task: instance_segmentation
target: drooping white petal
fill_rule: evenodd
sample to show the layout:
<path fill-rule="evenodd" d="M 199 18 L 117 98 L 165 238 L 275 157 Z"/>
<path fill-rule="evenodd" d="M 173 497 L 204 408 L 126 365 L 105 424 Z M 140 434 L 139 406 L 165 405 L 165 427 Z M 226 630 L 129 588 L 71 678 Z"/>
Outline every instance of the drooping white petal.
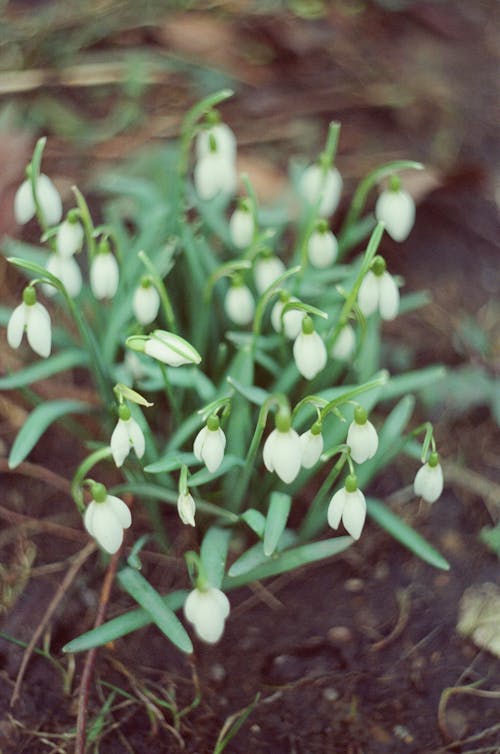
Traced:
<path fill-rule="evenodd" d="M 359 424 L 354 420 L 349 427 L 346 443 L 350 447 L 352 459 L 359 464 L 363 463 L 374 456 L 378 448 L 378 436 L 374 426 L 369 420 L 363 424 Z"/>
<path fill-rule="evenodd" d="M 379 288 L 377 276 L 370 269 L 362 280 L 358 293 L 358 304 L 363 314 L 367 317 L 374 313 L 377 310 L 379 302 Z"/>
<path fill-rule="evenodd" d="M 221 637 L 223 633 L 225 621 L 229 614 L 230 608 L 229 600 L 221 590 L 212 587 L 203 591 L 195 588 L 188 596 L 184 605 L 184 612 L 186 619 L 194 625 L 196 633 L 200 638 L 208 643 L 216 643 Z"/>
<path fill-rule="evenodd" d="M 56 239 L 56 245 L 57 253 L 63 257 L 72 257 L 82 246 L 84 235 L 83 226 L 78 222 L 70 222 L 66 219 L 60 226 L 57 232 Z"/>
<path fill-rule="evenodd" d="M 254 276 L 255 284 L 258 294 L 262 295 L 272 283 L 286 271 L 285 265 L 283 264 L 282 260 L 275 256 L 268 257 L 262 257 L 257 259 L 254 266 Z"/>
<path fill-rule="evenodd" d="M 51 348 L 51 322 L 49 314 L 46 308 L 38 302 L 33 303 L 35 304 L 26 307 L 26 327 L 28 343 L 35 352 L 46 359 L 50 354 Z"/>
<path fill-rule="evenodd" d="M 252 322 L 255 311 L 255 304 L 253 296 L 249 288 L 244 285 L 233 285 L 228 288 L 224 301 L 224 308 L 227 315 L 232 322 L 241 326 L 244 326 Z"/>
<path fill-rule="evenodd" d="M 194 169 L 194 183 L 198 195 L 203 201 L 208 201 L 214 198 L 219 194 L 232 195 L 235 193 L 237 185 L 237 177 L 235 164 L 233 160 L 223 153 L 217 152 L 210 152 L 198 160 Z"/>
<path fill-rule="evenodd" d="M 23 302 L 14 309 L 10 317 L 7 328 L 7 340 L 10 347 L 16 349 L 20 346 L 23 336 L 26 323 L 27 310 L 27 305 Z"/>
<path fill-rule="evenodd" d="M 130 441 L 128 429 L 126 421 L 119 419 L 112 433 L 110 441 L 110 445 L 114 461 L 117 467 L 120 468 L 123 464 L 130 451 Z"/>
<path fill-rule="evenodd" d="M 376 219 L 384 222 L 388 233 L 395 241 L 400 242 L 406 240 L 414 224 L 415 218 L 415 204 L 413 199 L 409 193 L 402 189 L 395 191 L 388 189 L 381 193 L 376 203 L 375 210 Z"/>
<path fill-rule="evenodd" d="M 41 211 L 47 225 L 52 226 L 57 225 L 61 220 L 63 212 L 62 201 L 58 191 L 48 176 L 44 174 L 40 174 L 36 186 L 37 196 Z"/>
<path fill-rule="evenodd" d="M 206 426 L 200 430 L 195 439 L 193 449 L 194 454 L 197 459 L 204 462 L 209 472 L 212 473 L 218 469 L 223 459 L 226 442 L 225 434 L 220 427 L 215 430 L 211 430 Z"/>
<path fill-rule="evenodd" d="M 102 503 L 91 502 L 87 510 L 84 521 L 88 532 L 95 538 L 101 547 L 111 554 L 115 553 L 121 545 L 123 540 L 123 528 L 113 509 L 106 501 Z"/>
<path fill-rule="evenodd" d="M 302 329 L 302 321 L 304 317 L 304 312 L 298 309 L 290 309 L 286 311 L 282 319 L 281 313 L 285 305 L 282 301 L 278 300 L 273 307 L 271 314 L 271 323 L 276 332 L 282 332 L 281 324 L 283 323 L 283 332 L 288 339 L 293 340 L 298 336 Z M 296 301 L 297 299 L 293 298 L 289 301 Z"/>
<path fill-rule="evenodd" d="M 427 462 L 418 471 L 415 477 L 414 484 L 414 492 L 428 502 L 433 504 L 439 498 L 443 490 L 444 482 L 442 468 L 439 463 L 432 468 Z"/>
<path fill-rule="evenodd" d="M 338 246 L 337 239 L 330 230 L 325 232 L 314 232 L 311 236 L 308 243 L 308 257 L 311 264 L 318 269 L 323 269 L 332 265 L 337 258 L 338 250 Z"/>
<path fill-rule="evenodd" d="M 49 257 L 46 268 L 49 272 L 61 281 L 70 297 L 75 298 L 81 292 L 82 284 L 82 275 L 78 264 L 73 257 L 64 257 L 56 253 L 52 253 Z M 52 285 L 44 284 L 43 288 L 45 295 L 52 296 L 58 291 Z"/>
<path fill-rule="evenodd" d="M 340 331 L 336 340 L 331 350 L 331 356 L 335 359 L 342 361 L 346 361 L 350 359 L 355 351 L 356 343 L 356 337 L 354 329 L 350 324 L 346 324 Z"/>
<path fill-rule="evenodd" d="M 156 288 L 152 285 L 145 287 L 139 284 L 134 293 L 132 305 L 134 314 L 139 323 L 144 325 L 149 324 L 155 320 L 158 314 L 160 303 L 160 297 Z"/>
<path fill-rule="evenodd" d="M 14 212 L 17 223 L 24 224 L 28 222 L 35 216 L 36 208 L 30 180 L 24 180 L 17 190 L 14 201 Z"/>
<path fill-rule="evenodd" d="M 318 212 L 319 216 L 324 217 L 330 216 L 334 212 L 338 205 L 342 190 L 343 182 L 339 171 L 335 168 L 328 169 L 325 174 L 320 165 L 315 164 L 308 167 L 302 175 L 300 183 L 300 192 L 305 201 L 311 205 L 315 205 L 319 200 L 321 195 L 322 197 Z"/>
<path fill-rule="evenodd" d="M 112 495 L 108 495 L 105 502 L 110 508 L 123 529 L 130 528 L 132 521 L 130 510 L 124 501 L 117 497 Z"/>
<path fill-rule="evenodd" d="M 229 231 L 232 242 L 238 249 L 246 249 L 252 242 L 255 229 L 255 223 L 251 212 L 240 209 L 236 209 L 231 216 L 229 223 Z"/>
<path fill-rule="evenodd" d="M 334 494 L 329 504 L 327 515 L 328 524 L 332 529 L 337 529 L 340 523 L 344 509 L 346 498 L 346 489 L 343 487 Z"/>
<path fill-rule="evenodd" d="M 234 161 L 236 156 L 237 141 L 234 133 L 230 127 L 224 123 L 219 123 L 207 129 L 204 129 L 199 132 L 196 139 L 196 151 L 197 159 L 200 159 L 211 152 L 211 141 L 215 140 L 216 151 L 224 155 Z"/>
<path fill-rule="evenodd" d="M 300 440 L 296 430 L 290 429 L 285 432 L 274 429 L 266 440 L 263 449 L 263 458 L 265 466 L 268 470 L 277 474 L 283 482 L 290 483 L 295 479 L 299 472 L 301 467 L 302 453 Z"/>
<path fill-rule="evenodd" d="M 316 331 L 309 333 L 300 332 L 294 343 L 293 350 L 294 357 L 297 368 L 305 379 L 312 379 L 323 369 L 326 364 L 327 358 L 326 348 L 322 339 Z"/>
<path fill-rule="evenodd" d="M 127 422 L 129 437 L 130 442 L 138 459 L 142 458 L 145 451 L 145 439 L 144 434 L 140 426 L 135 419 L 130 418 Z"/>
<path fill-rule="evenodd" d="M 112 253 L 99 253 L 93 258 L 90 268 L 90 283 L 92 291 L 96 299 L 100 300 L 113 298 L 117 290 L 119 281 L 119 269 L 117 261 Z"/>
<path fill-rule="evenodd" d="M 394 279 L 388 272 L 384 272 L 378 279 L 379 287 L 379 309 L 382 319 L 389 321 L 394 319 L 398 315 L 400 298 L 399 291 Z"/>
<path fill-rule="evenodd" d="M 188 525 L 195 526 L 195 516 L 196 508 L 194 500 L 190 493 L 179 494 L 177 502 L 177 507 L 179 516 L 183 524 Z"/>
<path fill-rule="evenodd" d="M 322 434 L 313 434 L 310 429 L 300 436 L 302 455 L 302 459 L 301 463 L 304 468 L 312 468 L 318 461 L 323 451 L 324 443 Z"/>
<path fill-rule="evenodd" d="M 366 514 L 366 502 L 364 494 L 358 489 L 353 492 L 345 491 L 345 500 L 342 515 L 342 523 L 349 534 L 356 540 L 360 537 L 364 525 Z"/>

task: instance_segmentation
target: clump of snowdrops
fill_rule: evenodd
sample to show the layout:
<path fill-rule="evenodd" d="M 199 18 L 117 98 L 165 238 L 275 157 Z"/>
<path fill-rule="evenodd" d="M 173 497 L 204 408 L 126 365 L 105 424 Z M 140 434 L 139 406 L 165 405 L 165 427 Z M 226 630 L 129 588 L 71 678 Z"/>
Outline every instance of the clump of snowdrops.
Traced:
<path fill-rule="evenodd" d="M 229 593 L 236 587 L 338 554 L 364 536 L 366 514 L 422 558 L 438 568 L 448 568 L 445 559 L 380 500 L 364 497 L 370 481 L 402 451 L 415 459 L 414 498 L 434 503 L 442 492 L 443 478 L 432 425 L 412 426 L 413 392 L 442 376 L 438 367 L 392 376 L 379 366 L 383 324 L 426 302 L 420 293 L 400 297 L 401 280 L 382 257 L 385 235 L 403 243 L 413 227 L 416 209 L 399 176 L 400 171 L 422 168 L 417 162 L 397 161 L 373 170 L 356 188 L 341 225 L 335 216 L 344 184 L 334 161 L 340 126 L 331 123 L 324 151 L 314 161 L 291 168 L 291 197 L 274 208 L 261 208 L 248 178 L 238 175 L 236 137 L 215 108 L 230 93 L 223 91 L 200 102 L 186 116 L 178 143 L 163 147 L 102 180 L 104 222 L 96 227 L 83 194 L 74 187 L 74 205 L 64 209 L 57 189 L 40 168 L 45 140 L 40 139 L 14 202 L 17 222 L 39 221 L 42 247 L 7 241 L 8 260 L 26 275 L 27 282 L 15 311 L 2 311 L 10 347 L 19 349 L 24 338 L 40 360 L 0 380 L 1 389 L 21 388 L 74 367 L 86 369 L 100 398 L 100 435 L 89 442 L 89 454 L 73 473 L 71 490 L 84 527 L 105 553 L 123 552 L 118 581 L 140 606 L 71 641 L 66 651 L 78 651 L 102 644 L 153 622 L 184 653 L 194 651 L 190 635 L 175 613 L 180 607 L 200 640 L 218 642 L 230 613 Z M 140 572 L 140 552 L 149 538 L 133 533 L 140 507 L 150 515 L 151 536 L 167 548 L 161 506 L 176 506 L 182 525 L 195 528 L 199 548 L 185 552 L 188 588 L 161 596 Z M 12 468 L 24 461 L 49 424 L 69 414 L 97 413 L 94 404 L 62 399 L 38 403 L 15 439 L 8 459 Z M 109 490 L 102 481 L 106 463 L 119 469 L 124 482 Z M 368 200 L 375 204 L 374 212 L 364 212 Z M 232 546 L 234 534 L 245 552 Z"/>

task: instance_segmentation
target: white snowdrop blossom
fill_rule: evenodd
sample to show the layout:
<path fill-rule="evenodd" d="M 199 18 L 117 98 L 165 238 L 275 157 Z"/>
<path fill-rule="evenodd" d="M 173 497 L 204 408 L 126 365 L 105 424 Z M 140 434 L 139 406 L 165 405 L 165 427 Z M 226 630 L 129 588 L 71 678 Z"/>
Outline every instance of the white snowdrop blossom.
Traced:
<path fill-rule="evenodd" d="M 353 476 L 348 476 L 345 482 L 345 486 L 334 494 L 329 504 L 327 515 L 328 525 L 334 529 L 337 529 L 341 520 L 347 532 L 356 540 L 360 537 L 364 525 L 366 514 L 366 501 L 363 493 L 357 488 L 357 479 Z"/>
<path fill-rule="evenodd" d="M 254 276 L 255 284 L 258 294 L 262 295 L 286 270 L 285 266 L 281 259 L 274 255 L 259 256 L 254 265 Z"/>
<path fill-rule="evenodd" d="M 198 160 L 194 169 L 194 182 L 197 194 L 203 201 L 208 201 L 220 194 L 231 196 L 235 193 L 237 186 L 237 177 L 236 166 L 232 158 L 221 152 L 209 152 Z"/>
<path fill-rule="evenodd" d="M 198 134 L 196 140 L 196 154 L 198 161 L 211 152 L 216 151 L 225 156 L 234 162 L 236 158 L 237 141 L 234 133 L 230 127 L 224 123 L 218 123 L 210 127 L 202 130 Z"/>
<path fill-rule="evenodd" d="M 375 455 L 378 448 L 378 436 L 374 426 L 367 418 L 367 413 L 364 408 L 357 406 L 354 413 L 354 418 L 349 427 L 346 442 L 350 449 L 351 458 L 357 463 L 361 464 Z"/>
<path fill-rule="evenodd" d="M 276 418 L 276 427 L 266 439 L 263 449 L 263 461 L 268 471 L 276 473 L 282 481 L 288 484 L 294 481 L 300 470 L 302 459 L 302 447 L 298 433 L 290 426 L 290 421 L 289 417 L 283 417 L 279 412 Z"/>
<path fill-rule="evenodd" d="M 298 370 L 305 379 L 312 379 L 325 367 L 327 360 L 327 353 L 325 345 L 321 337 L 315 330 L 310 316 L 304 316 L 302 323 L 302 330 L 294 341 L 293 350 L 294 359 Z"/>
<path fill-rule="evenodd" d="M 177 507 L 179 516 L 183 524 L 188 525 L 195 526 L 195 517 L 196 507 L 193 496 L 188 492 L 178 494 Z"/>
<path fill-rule="evenodd" d="M 56 236 L 56 247 L 58 255 L 62 257 L 72 257 L 82 246 L 84 235 L 83 227 L 78 221 L 74 222 L 67 219 L 59 226 Z"/>
<path fill-rule="evenodd" d="M 307 252 L 310 264 L 319 269 L 324 269 L 330 266 L 335 262 L 338 252 L 338 244 L 335 235 L 330 231 L 325 223 L 312 233 L 309 239 L 307 247 Z"/>
<path fill-rule="evenodd" d="M 224 433 L 219 424 L 219 419 L 215 414 L 208 418 L 207 423 L 198 433 L 195 439 L 193 449 L 194 454 L 198 460 L 203 462 L 210 473 L 215 472 L 221 464 L 223 459 L 226 442 L 226 438 Z"/>
<path fill-rule="evenodd" d="M 47 226 L 53 226 L 58 224 L 62 217 L 62 203 L 60 195 L 49 177 L 44 174 L 40 174 L 36 182 L 36 190 L 38 202 L 43 219 Z M 36 206 L 31 181 L 27 178 L 19 187 L 16 193 L 14 201 L 14 212 L 16 220 L 19 224 L 25 224 L 35 216 L 36 212 Z"/>
<path fill-rule="evenodd" d="M 119 280 L 119 269 L 117 261 L 115 257 L 109 250 L 105 252 L 98 252 L 91 262 L 89 276 L 91 289 L 96 299 L 100 300 L 113 298 L 118 288 Z"/>
<path fill-rule="evenodd" d="M 213 644 L 219 641 L 224 631 L 225 622 L 230 612 L 230 604 L 226 595 L 220 590 L 214 587 L 203 588 L 196 588 L 190 592 L 184 605 L 184 614 L 187 620 L 194 625 L 195 631 L 199 638 L 208 643 Z"/>
<path fill-rule="evenodd" d="M 10 317 L 7 328 L 7 340 L 10 347 L 16 349 L 20 346 L 25 330 L 28 342 L 33 351 L 42 357 L 47 358 L 51 351 L 51 323 L 50 316 L 46 308 L 36 300 L 36 293 L 34 287 L 28 286 L 23 293 L 23 302 L 15 308 Z"/>
<path fill-rule="evenodd" d="M 131 526 L 131 514 L 127 505 L 119 498 L 108 494 L 103 484 L 93 484 L 91 491 L 93 499 L 86 509 L 84 516 L 84 524 L 88 533 L 95 538 L 99 545 L 110 554 L 114 554 L 120 547 L 123 541 L 123 530 Z"/>
<path fill-rule="evenodd" d="M 354 353 L 356 345 L 356 337 L 354 329 L 348 322 L 340 331 L 331 349 L 330 354 L 333 358 L 342 361 L 346 361 L 350 359 Z"/>
<path fill-rule="evenodd" d="M 141 341 L 137 346 L 132 342 L 135 340 L 133 336 L 127 342 L 129 346 L 138 350 L 142 350 L 149 356 L 157 360 L 170 366 L 177 367 L 188 364 L 199 364 L 201 361 L 201 356 L 191 344 L 183 338 L 171 332 L 162 330 L 155 330 L 145 341 Z"/>
<path fill-rule="evenodd" d="M 393 319 L 398 315 L 400 298 L 398 288 L 393 278 L 385 269 L 385 261 L 380 257 L 376 257 L 372 266 L 363 279 L 358 292 L 358 304 L 363 314 L 367 317 L 374 313 L 378 308 L 381 318 L 388 321 Z"/>
<path fill-rule="evenodd" d="M 310 205 L 315 205 L 320 202 L 318 211 L 319 217 L 327 217 L 333 214 L 338 205 L 342 191 L 343 183 L 342 178 L 339 172 L 335 167 L 325 170 L 318 164 L 313 164 L 306 168 L 301 177 L 299 188 L 302 198 Z"/>
<path fill-rule="evenodd" d="M 228 289 L 224 301 L 224 308 L 227 315 L 230 320 L 237 325 L 244 326 L 252 322 L 255 310 L 255 304 L 253 295 L 249 288 L 240 281 L 235 279 Z"/>
<path fill-rule="evenodd" d="M 282 311 L 287 303 L 298 301 L 298 299 L 291 297 L 288 293 L 279 298 L 274 305 L 271 311 L 271 323 L 275 331 L 279 333 L 283 331 L 286 337 L 291 340 L 295 340 L 301 331 L 304 314 L 303 310 L 290 308 L 282 315 Z"/>
<path fill-rule="evenodd" d="M 229 232 L 232 243 L 239 249 L 244 249 L 251 245 L 255 231 L 255 222 L 252 213 L 248 208 L 240 207 L 235 210 L 231 216 L 229 223 Z"/>
<path fill-rule="evenodd" d="M 78 264 L 74 258 L 70 256 L 66 257 L 58 253 L 54 253 L 49 256 L 46 267 L 47 271 L 59 279 L 64 286 L 68 294 L 71 298 L 75 298 L 80 294 L 82 287 L 82 276 L 80 268 Z M 53 285 L 43 284 L 44 295 L 53 296 L 57 291 Z"/>
<path fill-rule="evenodd" d="M 383 191 L 378 198 L 375 207 L 375 214 L 378 221 L 383 221 L 388 234 L 397 242 L 401 242 L 405 241 L 412 229 L 415 221 L 415 204 L 413 199 L 407 191 L 401 188 L 399 178 L 393 177 L 389 188 Z"/>
<path fill-rule="evenodd" d="M 111 437 L 110 445 L 114 461 L 118 469 L 122 466 L 131 449 L 133 448 L 138 459 L 143 457 L 145 450 L 145 438 L 142 430 L 136 420 L 132 418 L 128 406 L 122 405 L 119 409 L 119 418 Z"/>
<path fill-rule="evenodd" d="M 442 493 L 444 484 L 443 473 L 438 454 L 434 452 L 430 456 L 428 462 L 421 466 L 415 477 L 414 484 L 414 490 L 415 494 L 421 497 L 426 501 L 430 503 L 435 503 Z"/>
<path fill-rule="evenodd" d="M 302 455 L 301 463 L 303 467 L 308 469 L 313 467 L 319 460 L 324 447 L 323 437 L 321 433 L 321 425 L 318 421 L 307 431 L 300 435 L 300 439 Z"/>
<path fill-rule="evenodd" d="M 160 297 L 158 292 L 154 285 L 146 278 L 135 290 L 133 295 L 132 306 L 134 314 L 138 322 L 143 325 L 149 324 L 155 320 L 158 314 L 160 306 Z"/>

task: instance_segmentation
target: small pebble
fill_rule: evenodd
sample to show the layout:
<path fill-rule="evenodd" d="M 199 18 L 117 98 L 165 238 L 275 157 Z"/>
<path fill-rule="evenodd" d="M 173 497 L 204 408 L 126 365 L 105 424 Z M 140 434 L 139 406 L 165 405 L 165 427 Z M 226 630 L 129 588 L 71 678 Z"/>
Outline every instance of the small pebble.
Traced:
<path fill-rule="evenodd" d="M 330 628 L 327 634 L 329 640 L 334 643 L 350 643 L 352 640 L 352 632 L 348 627 L 344 626 L 335 626 Z"/>
<path fill-rule="evenodd" d="M 219 683 L 225 679 L 226 675 L 226 671 L 223 665 L 219 663 L 214 663 L 211 667 L 209 673 L 210 679 L 215 682 Z"/>
<path fill-rule="evenodd" d="M 324 689 L 323 693 L 323 697 L 326 701 L 330 702 L 334 702 L 338 700 L 339 696 L 340 696 L 338 691 L 334 688 L 332 687 L 328 687 Z"/>
<path fill-rule="evenodd" d="M 344 582 L 344 587 L 348 592 L 357 593 L 364 589 L 365 583 L 362 579 L 358 578 L 350 578 Z"/>

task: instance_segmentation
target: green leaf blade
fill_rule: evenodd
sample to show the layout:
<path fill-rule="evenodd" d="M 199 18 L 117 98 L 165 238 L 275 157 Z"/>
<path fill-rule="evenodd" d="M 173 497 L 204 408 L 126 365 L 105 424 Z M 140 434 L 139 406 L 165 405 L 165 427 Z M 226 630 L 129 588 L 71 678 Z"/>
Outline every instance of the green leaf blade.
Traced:
<path fill-rule="evenodd" d="M 288 518 L 291 506 L 291 496 L 281 492 L 272 492 L 271 499 L 265 525 L 263 545 L 264 554 L 268 556 L 272 555 L 285 528 Z"/>

